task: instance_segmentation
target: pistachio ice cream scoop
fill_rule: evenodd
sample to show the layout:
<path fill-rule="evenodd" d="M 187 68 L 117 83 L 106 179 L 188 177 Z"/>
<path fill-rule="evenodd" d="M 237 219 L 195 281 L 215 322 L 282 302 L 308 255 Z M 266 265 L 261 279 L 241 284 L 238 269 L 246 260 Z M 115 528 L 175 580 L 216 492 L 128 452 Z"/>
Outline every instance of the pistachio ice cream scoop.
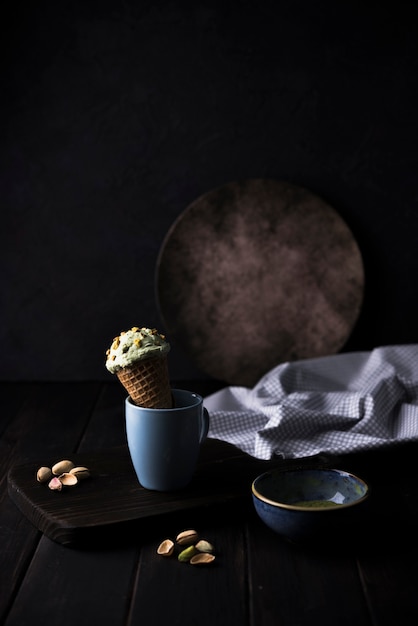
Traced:
<path fill-rule="evenodd" d="M 168 370 L 167 355 L 170 350 L 170 344 L 166 341 L 165 336 L 161 334 L 155 329 L 134 326 L 130 330 L 121 332 L 113 341 L 110 347 L 106 352 L 106 367 L 110 373 L 117 375 L 120 381 L 128 392 L 133 402 L 139 406 L 150 408 L 170 408 L 172 404 L 172 397 Z"/>

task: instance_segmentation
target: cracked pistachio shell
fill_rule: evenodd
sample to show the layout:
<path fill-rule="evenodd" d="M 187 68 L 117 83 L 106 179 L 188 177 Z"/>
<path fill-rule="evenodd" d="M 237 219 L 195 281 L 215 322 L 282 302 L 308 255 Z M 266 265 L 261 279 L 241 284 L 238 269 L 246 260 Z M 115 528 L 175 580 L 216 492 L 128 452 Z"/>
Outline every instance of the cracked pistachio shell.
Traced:
<path fill-rule="evenodd" d="M 163 540 L 157 549 L 157 553 L 163 556 L 170 556 L 173 554 L 174 548 L 175 545 L 173 541 L 169 539 Z"/>
<path fill-rule="evenodd" d="M 177 544 L 182 545 L 188 545 L 192 544 L 196 542 L 198 538 L 198 533 L 194 530 L 186 530 L 181 532 L 177 535 L 176 540 Z"/>
<path fill-rule="evenodd" d="M 63 460 L 53 465 L 52 469 L 52 473 L 56 476 L 58 476 L 64 473 L 68 472 L 74 467 L 74 463 L 72 461 L 68 460 Z"/>
<path fill-rule="evenodd" d="M 52 472 L 51 468 L 44 466 L 43 466 L 38 469 L 37 474 L 37 481 L 41 483 L 44 483 L 48 481 L 52 478 Z"/>
<path fill-rule="evenodd" d="M 81 480 L 90 476 L 90 472 L 88 468 L 81 466 L 71 468 L 69 473 L 74 475 L 79 479 L 77 480 Z"/>
<path fill-rule="evenodd" d="M 190 564 L 195 565 L 203 565 L 211 563 L 215 560 L 215 556 L 212 554 L 202 552 L 193 556 L 190 560 Z"/>
<path fill-rule="evenodd" d="M 60 475 L 58 478 L 62 484 L 63 485 L 67 486 L 71 486 L 77 484 L 78 480 L 77 476 L 68 472 Z"/>
<path fill-rule="evenodd" d="M 181 562 L 188 562 L 195 555 L 197 551 L 195 547 L 191 545 L 178 554 L 178 560 Z"/>

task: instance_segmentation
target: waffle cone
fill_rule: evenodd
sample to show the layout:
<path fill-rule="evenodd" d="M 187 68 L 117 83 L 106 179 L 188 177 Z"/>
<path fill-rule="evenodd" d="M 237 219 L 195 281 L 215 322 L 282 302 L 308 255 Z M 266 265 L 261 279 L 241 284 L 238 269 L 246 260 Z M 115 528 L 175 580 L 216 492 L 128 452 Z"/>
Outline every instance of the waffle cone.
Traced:
<path fill-rule="evenodd" d="M 139 361 L 131 366 L 123 368 L 117 372 L 117 376 L 133 401 L 136 405 L 148 408 L 171 408 L 173 404 L 168 369 L 167 359 L 165 356 Z"/>

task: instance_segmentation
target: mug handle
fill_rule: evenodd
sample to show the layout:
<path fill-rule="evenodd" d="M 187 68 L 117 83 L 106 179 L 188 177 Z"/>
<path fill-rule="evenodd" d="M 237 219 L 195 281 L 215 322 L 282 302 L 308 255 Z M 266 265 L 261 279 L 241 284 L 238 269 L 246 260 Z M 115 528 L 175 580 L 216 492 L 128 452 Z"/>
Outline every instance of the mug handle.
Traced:
<path fill-rule="evenodd" d="M 200 434 L 199 443 L 201 443 L 206 439 L 209 429 L 210 418 L 207 409 L 203 406 L 202 417 Z"/>

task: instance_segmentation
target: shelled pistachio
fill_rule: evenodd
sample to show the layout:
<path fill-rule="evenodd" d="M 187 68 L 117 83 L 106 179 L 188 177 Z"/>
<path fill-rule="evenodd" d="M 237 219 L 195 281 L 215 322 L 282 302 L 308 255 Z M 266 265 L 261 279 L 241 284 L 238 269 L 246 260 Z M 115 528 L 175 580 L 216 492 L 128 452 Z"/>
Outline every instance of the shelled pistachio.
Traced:
<path fill-rule="evenodd" d="M 63 460 L 56 463 L 50 468 L 46 466 L 41 466 L 38 470 L 36 476 L 37 481 L 41 483 L 48 483 L 49 489 L 56 491 L 61 491 L 63 486 L 74 486 L 81 480 L 90 476 L 90 472 L 88 468 L 83 466 L 76 466 L 71 460 Z"/>
<path fill-rule="evenodd" d="M 205 553 L 212 553 L 214 550 L 214 546 L 210 543 L 207 541 L 202 539 L 198 541 L 195 545 L 196 549 L 200 552 Z"/>
<path fill-rule="evenodd" d="M 180 532 L 175 538 L 175 542 L 170 539 L 166 539 L 160 543 L 157 549 L 158 554 L 164 556 L 172 556 L 177 547 L 176 553 L 178 561 L 192 564 L 193 565 L 203 565 L 212 563 L 215 559 L 214 550 L 214 546 L 207 540 L 198 538 L 198 531 L 189 529 Z"/>
<path fill-rule="evenodd" d="M 56 491 L 61 491 L 63 486 L 63 485 L 59 478 L 55 476 L 55 477 L 52 478 L 48 484 L 48 486 L 51 490 Z"/>
<path fill-rule="evenodd" d="M 191 545 L 192 546 L 189 546 L 181 552 L 178 556 L 178 560 L 181 562 L 187 562 L 196 554 L 197 550 L 196 550 L 195 546 Z"/>

